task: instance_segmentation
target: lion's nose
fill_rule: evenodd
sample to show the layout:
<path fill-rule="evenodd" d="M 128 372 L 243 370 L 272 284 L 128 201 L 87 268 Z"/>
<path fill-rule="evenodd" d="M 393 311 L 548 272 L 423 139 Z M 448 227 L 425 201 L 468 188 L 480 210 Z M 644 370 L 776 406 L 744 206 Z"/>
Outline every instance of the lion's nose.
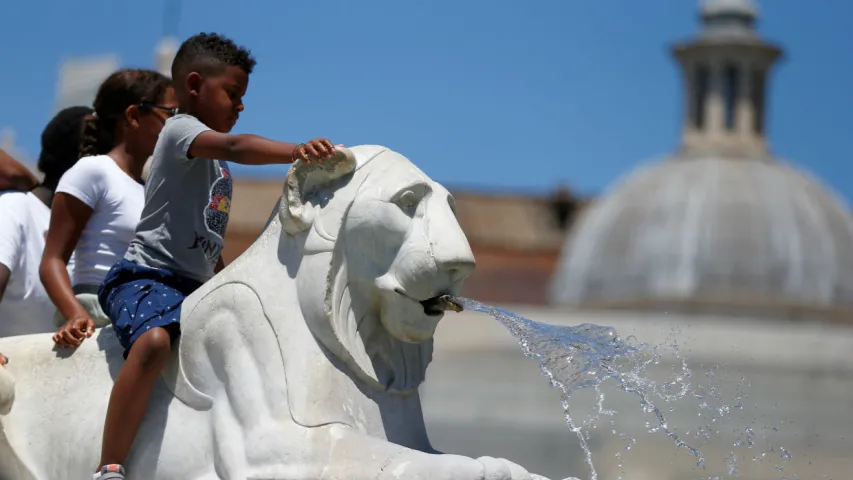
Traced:
<path fill-rule="evenodd" d="M 439 268 L 450 275 L 451 283 L 455 284 L 462 281 L 472 274 L 475 268 L 475 262 L 472 255 L 471 260 L 459 260 L 451 262 L 439 262 Z"/>
<path fill-rule="evenodd" d="M 475 266 L 475 259 L 469 243 L 449 205 L 439 205 L 435 216 L 429 225 L 433 254 L 437 267 L 442 271 L 449 274 L 451 280 L 454 284 L 464 280 L 473 273 Z"/>

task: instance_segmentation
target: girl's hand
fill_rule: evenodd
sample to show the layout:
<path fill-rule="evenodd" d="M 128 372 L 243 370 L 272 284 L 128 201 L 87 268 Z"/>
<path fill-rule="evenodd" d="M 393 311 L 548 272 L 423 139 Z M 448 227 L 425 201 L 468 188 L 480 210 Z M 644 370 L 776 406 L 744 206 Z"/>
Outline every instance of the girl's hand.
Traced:
<path fill-rule="evenodd" d="M 92 336 L 95 330 L 95 323 L 88 314 L 68 319 L 65 324 L 59 328 L 57 332 L 53 337 L 55 344 L 61 348 L 76 348 L 81 344 L 84 339 Z"/>

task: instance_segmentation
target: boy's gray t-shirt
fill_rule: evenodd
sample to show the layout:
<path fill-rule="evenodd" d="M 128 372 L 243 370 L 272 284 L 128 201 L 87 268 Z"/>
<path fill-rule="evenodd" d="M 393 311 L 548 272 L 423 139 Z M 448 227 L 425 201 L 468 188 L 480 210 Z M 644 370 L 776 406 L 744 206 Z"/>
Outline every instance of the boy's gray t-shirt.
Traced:
<path fill-rule="evenodd" d="M 223 248 L 223 239 L 229 217 L 232 192 L 232 181 L 227 163 L 219 160 L 186 157 L 189 147 L 198 135 L 211 129 L 191 115 L 179 114 L 167 120 L 160 134 L 152 157 L 150 171 L 145 188 L 145 203 L 134 239 L 130 242 L 125 258 L 143 266 L 168 270 L 175 274 L 201 282 L 209 280 L 214 274 L 214 269 Z"/>

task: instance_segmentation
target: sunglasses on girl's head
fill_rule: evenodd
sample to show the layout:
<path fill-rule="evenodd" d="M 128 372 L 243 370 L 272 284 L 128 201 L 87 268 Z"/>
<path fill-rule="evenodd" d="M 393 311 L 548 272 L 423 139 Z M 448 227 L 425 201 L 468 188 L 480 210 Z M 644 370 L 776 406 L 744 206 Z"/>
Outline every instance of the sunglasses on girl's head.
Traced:
<path fill-rule="evenodd" d="M 172 117 L 178 113 L 178 107 L 166 107 L 154 104 L 147 103 L 143 103 L 139 105 L 141 107 L 161 110 L 166 112 L 168 117 Z"/>

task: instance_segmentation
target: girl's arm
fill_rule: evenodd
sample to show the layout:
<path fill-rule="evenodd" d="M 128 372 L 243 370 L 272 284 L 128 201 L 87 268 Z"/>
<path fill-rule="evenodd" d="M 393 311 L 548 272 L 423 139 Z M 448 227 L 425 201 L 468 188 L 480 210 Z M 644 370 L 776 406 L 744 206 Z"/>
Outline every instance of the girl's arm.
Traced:
<path fill-rule="evenodd" d="M 2 196 L 0 200 L 0 303 L 2 301 L 11 278 L 12 271 L 19 264 L 21 255 L 26 249 L 25 240 L 19 215 L 23 215 L 25 211 L 14 201 L 15 196 Z"/>
<path fill-rule="evenodd" d="M 94 328 L 94 323 L 85 309 L 76 299 L 67 270 L 67 264 L 76 247 L 83 229 L 93 213 L 93 209 L 80 200 L 66 193 L 57 193 L 53 199 L 51 217 L 41 264 L 39 271 L 41 280 L 51 300 L 67 322 L 54 337 L 54 341 L 61 347 L 77 347 L 84 338 L 92 335 Z"/>
<path fill-rule="evenodd" d="M 10 278 L 10 269 L 4 264 L 0 263 L 0 301 L 1 303 Z"/>
<path fill-rule="evenodd" d="M 0 262 L 0 301 L 1 303 L 10 277 L 10 270 L 4 265 Z M 0 353 L 0 367 L 8 363 L 8 359 Z"/>

